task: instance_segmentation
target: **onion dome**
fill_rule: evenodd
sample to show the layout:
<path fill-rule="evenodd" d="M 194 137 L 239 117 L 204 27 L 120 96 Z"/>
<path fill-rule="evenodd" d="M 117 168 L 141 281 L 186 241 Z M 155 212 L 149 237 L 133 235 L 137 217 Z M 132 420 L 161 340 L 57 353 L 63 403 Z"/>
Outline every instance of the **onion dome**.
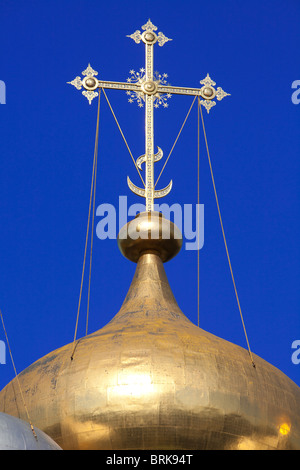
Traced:
<path fill-rule="evenodd" d="M 34 428 L 34 435 L 29 423 L 28 423 L 17 418 L 0 412 L 0 450 L 62 450 L 52 439 L 39 429 Z"/>
<path fill-rule="evenodd" d="M 279 370 L 254 354 L 255 369 L 250 361 L 248 351 L 195 326 L 181 311 L 173 295 L 162 263 L 175 255 L 181 244 L 176 227 L 171 224 L 171 238 L 169 242 L 163 238 L 162 228 L 166 220 L 156 213 L 151 213 L 151 221 L 145 213 L 139 215 L 134 223 L 140 234 L 139 240 L 128 237 L 129 226 L 120 232 L 118 241 L 122 254 L 138 262 L 135 275 L 121 309 L 109 323 L 101 329 L 78 340 L 72 361 L 73 344 L 69 344 L 50 353 L 26 369 L 18 376 L 33 423 L 54 439 L 63 449 L 148 450 L 170 449 L 245 450 L 300 450 L 300 388 Z M 14 380 L 0 392 L 0 410 L 24 418 L 21 400 Z M 158 237 L 143 238 L 150 226 L 158 231 Z"/>

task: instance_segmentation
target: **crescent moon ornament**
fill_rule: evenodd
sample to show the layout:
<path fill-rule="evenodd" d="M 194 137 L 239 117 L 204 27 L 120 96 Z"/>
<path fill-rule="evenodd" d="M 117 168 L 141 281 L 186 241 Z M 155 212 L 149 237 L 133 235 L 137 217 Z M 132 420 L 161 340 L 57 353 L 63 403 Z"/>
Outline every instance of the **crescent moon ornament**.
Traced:
<path fill-rule="evenodd" d="M 133 184 L 129 177 L 127 177 L 127 181 L 129 189 L 135 194 L 142 197 L 147 197 L 147 194 L 146 189 L 141 188 L 137 187 L 134 183 Z M 160 190 L 154 190 L 153 188 L 153 199 L 157 198 L 161 198 L 167 195 L 171 191 L 172 187 L 172 179 L 169 184 L 164 188 Z M 141 171 L 142 169 L 142 164 L 147 162 L 147 158 L 146 154 L 139 156 L 136 162 L 137 166 Z M 153 155 L 153 163 L 155 163 L 161 160 L 163 156 L 163 152 L 161 148 L 157 147 L 158 148 L 158 152 L 157 153 Z"/>

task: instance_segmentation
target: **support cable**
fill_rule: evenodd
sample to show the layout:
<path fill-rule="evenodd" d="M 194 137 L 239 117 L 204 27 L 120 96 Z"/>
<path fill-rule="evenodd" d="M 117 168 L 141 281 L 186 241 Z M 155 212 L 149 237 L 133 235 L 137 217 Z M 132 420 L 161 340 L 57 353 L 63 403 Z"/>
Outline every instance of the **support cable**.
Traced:
<path fill-rule="evenodd" d="M 199 214 L 200 208 L 200 123 L 199 104 L 198 100 L 198 111 L 197 140 L 197 192 L 198 214 L 198 221 L 197 225 L 198 231 L 198 236 L 197 259 L 197 300 L 198 326 L 199 328 L 200 316 L 200 251 L 199 247 L 200 231 L 200 212 Z"/>
<path fill-rule="evenodd" d="M 167 158 L 159 175 L 154 186 L 155 188 L 165 168 L 177 142 L 183 129 L 191 111 L 197 97 L 196 95 L 190 107 L 182 125 L 177 136 L 173 145 Z"/>
<path fill-rule="evenodd" d="M 96 190 L 97 172 L 98 156 L 98 152 L 97 152 L 95 164 L 94 178 L 93 191 L 93 198 L 92 219 L 91 235 L 90 256 L 89 272 L 88 289 L 87 309 L 86 324 L 86 336 L 88 333 L 89 310 L 90 306 L 90 299 L 91 277 L 92 264 L 93 246 L 94 231 L 95 209 L 95 202 Z M 95 148 L 98 150 L 98 132 L 96 138 L 97 139 Z"/>
<path fill-rule="evenodd" d="M 92 178 L 90 191 L 90 195 L 88 216 L 88 220 L 87 225 L 85 247 L 84 256 L 81 279 L 80 291 L 77 312 L 76 322 L 73 343 L 73 348 L 71 356 L 71 360 L 73 360 L 75 350 L 76 346 L 76 341 L 78 325 L 82 294 L 83 282 L 85 269 L 87 250 L 88 239 L 90 223 L 91 215 L 92 200 L 94 192 L 93 191 L 95 185 L 96 175 L 96 166 L 98 151 L 99 122 L 100 110 L 100 100 L 101 92 L 99 92 L 98 106 L 97 115 L 96 134 L 95 139 L 94 154 L 92 174 Z M 93 219 L 94 221 L 94 214 Z"/>
<path fill-rule="evenodd" d="M 200 109 L 203 130 L 206 147 L 211 175 L 213 186 L 219 217 L 223 238 L 227 257 L 234 289 L 239 311 L 241 319 L 246 340 L 249 354 L 252 364 L 255 369 L 256 366 L 252 354 L 248 338 L 244 321 L 241 307 L 235 281 L 228 248 L 222 219 L 221 214 L 217 193 L 213 172 L 208 144 L 203 116 L 199 97 L 198 99 L 198 105 Z"/>
<path fill-rule="evenodd" d="M 144 187 L 145 187 L 145 183 L 143 179 L 139 169 L 133 156 L 126 139 L 118 121 L 112 107 L 110 102 L 105 92 L 104 88 L 102 88 L 102 90 L 106 99 L 108 104 L 116 123 L 119 130 L 127 148 L 132 159 L 136 169 L 140 177 Z"/>
<path fill-rule="evenodd" d="M 0 309 L 0 313 L 3 329 L 5 334 L 6 340 L 10 355 L 15 375 L 18 385 L 21 397 L 23 404 L 31 430 L 36 440 L 38 440 L 38 438 L 30 418 L 28 410 L 22 390 L 19 379 L 16 369 L 11 349 L 9 342 L 8 337 L 5 326 L 3 316 L 1 311 Z"/>

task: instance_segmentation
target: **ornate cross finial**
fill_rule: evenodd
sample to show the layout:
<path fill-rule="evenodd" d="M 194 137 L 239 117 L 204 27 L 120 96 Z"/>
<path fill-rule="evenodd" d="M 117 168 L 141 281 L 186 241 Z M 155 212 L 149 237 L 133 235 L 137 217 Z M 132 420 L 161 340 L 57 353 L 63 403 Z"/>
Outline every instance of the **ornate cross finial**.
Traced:
<path fill-rule="evenodd" d="M 158 152 L 154 155 L 154 131 L 153 127 L 154 117 L 154 109 L 161 105 L 168 107 L 167 100 L 174 94 L 197 96 L 201 97 L 200 103 L 205 107 L 208 113 L 215 104 L 214 98 L 220 101 L 229 94 L 224 91 L 219 87 L 215 89 L 216 84 L 208 75 L 199 83 L 203 85 L 200 89 L 194 88 L 186 88 L 170 86 L 166 82 L 167 74 L 161 74 L 153 71 L 153 46 L 157 43 L 161 47 L 167 42 L 172 40 L 160 32 L 156 33 L 157 28 L 149 19 L 147 23 L 140 28 L 144 31 L 136 30 L 133 34 L 126 36 L 132 39 L 138 44 L 142 41 L 145 45 L 145 67 L 138 72 L 131 70 L 130 75 L 126 82 L 110 82 L 99 80 L 94 77 L 99 74 L 89 64 L 86 70 L 82 71 L 83 78 L 77 76 L 73 81 L 69 82 L 79 90 L 83 89 L 82 94 L 88 99 L 89 105 L 98 94 L 95 90 L 99 88 L 105 88 L 125 90 L 129 97 L 128 101 L 131 103 L 136 100 L 139 106 L 143 107 L 145 102 L 145 154 L 139 157 L 136 162 L 140 169 L 141 164 L 145 162 L 146 168 L 145 188 L 139 188 L 132 183 L 128 176 L 127 180 L 128 185 L 132 192 L 146 199 L 146 211 L 152 211 L 154 206 L 154 199 L 164 197 L 171 191 L 172 185 L 172 180 L 168 186 L 161 190 L 155 190 L 154 177 L 154 163 L 161 159 L 163 155 L 162 151 L 158 146 Z"/>
<path fill-rule="evenodd" d="M 136 43 L 140 43 L 141 40 L 147 44 L 147 42 L 151 44 L 158 42 L 159 46 L 163 46 L 167 41 L 171 41 L 172 39 L 166 37 L 163 33 L 159 32 L 158 34 L 154 33 L 158 28 L 154 25 L 153 24 L 150 19 L 149 19 L 147 23 L 141 27 L 145 31 L 142 33 L 138 30 L 137 30 L 132 34 L 126 36 L 132 38 Z"/>

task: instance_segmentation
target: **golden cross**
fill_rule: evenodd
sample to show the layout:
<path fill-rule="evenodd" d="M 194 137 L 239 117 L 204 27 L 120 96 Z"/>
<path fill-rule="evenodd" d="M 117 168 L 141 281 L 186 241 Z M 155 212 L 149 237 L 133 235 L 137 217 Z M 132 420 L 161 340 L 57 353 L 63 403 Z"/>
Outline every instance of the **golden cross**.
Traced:
<path fill-rule="evenodd" d="M 143 42 L 145 45 L 145 68 L 143 68 L 137 73 L 132 70 L 130 71 L 131 77 L 127 79 L 127 82 L 115 82 L 98 80 L 95 76 L 99 74 L 90 65 L 82 72 L 83 78 L 77 76 L 74 80 L 69 83 L 75 86 L 78 90 L 84 88 L 83 94 L 88 99 L 89 105 L 98 94 L 95 90 L 104 88 L 125 90 L 130 97 L 129 102 L 137 101 L 139 106 L 143 107 L 145 101 L 145 154 L 138 158 L 136 162 L 139 169 L 144 162 L 146 166 L 145 188 L 140 188 L 133 184 L 129 178 L 127 178 L 128 185 L 132 192 L 146 199 L 146 211 L 153 211 L 154 207 L 154 199 L 164 197 L 171 191 L 172 185 L 172 181 L 163 189 L 159 190 L 155 190 L 154 178 L 154 163 L 162 158 L 163 154 L 162 150 L 158 146 L 158 152 L 154 155 L 154 130 L 153 126 L 154 118 L 154 107 L 158 107 L 161 104 L 165 107 L 169 106 L 166 101 L 174 94 L 197 96 L 201 97 L 200 103 L 205 107 L 208 113 L 216 103 L 213 99 L 221 100 L 228 94 L 219 87 L 215 89 L 216 84 L 207 74 L 206 78 L 199 82 L 203 85 L 200 89 L 196 88 L 186 88 L 170 86 L 166 84 L 166 74 L 161 75 L 153 71 L 154 60 L 153 59 L 153 47 L 156 42 L 161 46 L 171 40 L 162 33 L 156 33 L 157 29 L 150 20 L 142 27 L 143 32 L 137 31 L 127 37 L 131 38 L 137 43 Z"/>

